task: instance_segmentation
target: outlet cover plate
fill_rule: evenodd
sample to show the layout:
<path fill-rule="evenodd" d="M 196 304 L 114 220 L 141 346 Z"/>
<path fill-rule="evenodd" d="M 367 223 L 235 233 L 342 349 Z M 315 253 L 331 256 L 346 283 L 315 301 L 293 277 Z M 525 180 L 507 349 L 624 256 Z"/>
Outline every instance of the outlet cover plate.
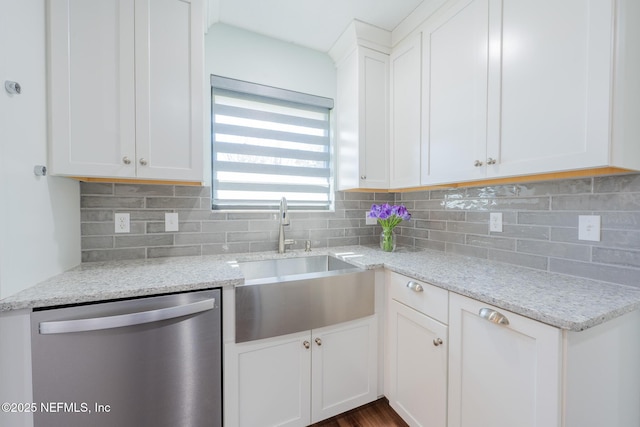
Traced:
<path fill-rule="evenodd" d="M 177 213 L 165 213 L 165 231 L 168 232 L 172 232 L 179 231 L 179 214 Z"/>
<path fill-rule="evenodd" d="M 115 233 L 130 233 L 130 213 L 115 213 L 114 217 L 115 227 Z"/>
<path fill-rule="evenodd" d="M 490 232 L 503 232 L 503 216 L 501 212 L 491 212 L 490 214 L 489 229 Z"/>
<path fill-rule="evenodd" d="M 591 241 L 601 241 L 601 217 L 598 215 L 579 215 L 578 232 L 578 240 Z"/>
<path fill-rule="evenodd" d="M 373 225 L 377 224 L 377 218 L 372 218 L 368 217 L 368 211 L 365 215 L 365 220 L 366 220 L 365 224 L 368 225 Z"/>

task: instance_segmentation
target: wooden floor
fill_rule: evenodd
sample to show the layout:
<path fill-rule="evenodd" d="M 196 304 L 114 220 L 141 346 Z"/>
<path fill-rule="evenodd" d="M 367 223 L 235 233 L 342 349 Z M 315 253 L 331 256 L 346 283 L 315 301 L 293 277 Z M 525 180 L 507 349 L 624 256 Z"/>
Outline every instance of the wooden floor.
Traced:
<path fill-rule="evenodd" d="M 328 419 L 312 425 L 312 427 L 409 427 L 390 406 L 386 398 L 382 398 L 378 400 L 345 413 Z"/>

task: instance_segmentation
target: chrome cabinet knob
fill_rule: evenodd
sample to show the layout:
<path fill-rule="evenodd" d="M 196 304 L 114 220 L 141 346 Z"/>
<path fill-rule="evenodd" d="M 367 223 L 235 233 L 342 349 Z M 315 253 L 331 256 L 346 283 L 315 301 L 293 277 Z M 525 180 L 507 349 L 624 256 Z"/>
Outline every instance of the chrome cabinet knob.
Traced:
<path fill-rule="evenodd" d="M 306 340 L 303 343 L 303 345 L 305 349 L 309 349 L 310 347 L 310 342 Z"/>
<path fill-rule="evenodd" d="M 487 164 L 489 165 L 493 165 L 496 164 L 497 160 L 493 158 L 489 157 L 487 160 Z"/>
<path fill-rule="evenodd" d="M 476 167 L 481 167 L 483 164 L 484 163 L 479 160 L 475 160 L 474 165 Z"/>
<path fill-rule="evenodd" d="M 437 338 L 433 340 L 433 345 L 437 347 L 443 344 L 443 340 L 441 338 Z"/>
<path fill-rule="evenodd" d="M 19 83 L 14 81 L 7 81 L 9 80 L 5 81 L 5 89 L 8 93 L 12 95 L 15 94 L 21 94 L 21 87 Z"/>
<path fill-rule="evenodd" d="M 319 338 L 315 338 L 315 343 L 319 346 L 323 345 L 322 344 L 322 340 Z"/>
<path fill-rule="evenodd" d="M 126 155 L 122 160 L 125 165 L 127 165 L 131 164 L 131 161 Z"/>
<path fill-rule="evenodd" d="M 366 180 L 366 175 L 361 175 L 360 178 L 362 180 Z"/>
<path fill-rule="evenodd" d="M 147 160 L 144 158 L 140 158 L 139 163 L 141 164 L 139 165 L 146 166 L 148 164 Z"/>

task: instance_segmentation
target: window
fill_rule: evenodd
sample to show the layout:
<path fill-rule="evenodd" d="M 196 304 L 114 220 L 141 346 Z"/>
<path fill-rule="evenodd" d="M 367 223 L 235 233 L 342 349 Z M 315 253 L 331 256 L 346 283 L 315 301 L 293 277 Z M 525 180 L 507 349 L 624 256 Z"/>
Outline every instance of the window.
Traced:
<path fill-rule="evenodd" d="M 334 100 L 212 75 L 212 175 L 213 209 L 276 209 L 282 196 L 286 197 L 289 209 L 308 210 L 331 210 L 333 192 L 331 160 L 329 119 Z"/>

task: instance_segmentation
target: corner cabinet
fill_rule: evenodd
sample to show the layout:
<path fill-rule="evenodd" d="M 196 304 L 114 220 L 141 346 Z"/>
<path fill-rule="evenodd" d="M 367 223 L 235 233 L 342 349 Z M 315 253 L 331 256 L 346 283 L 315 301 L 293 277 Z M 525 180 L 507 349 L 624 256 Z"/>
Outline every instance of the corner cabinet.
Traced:
<path fill-rule="evenodd" d="M 57 175 L 86 177 L 197 181 L 203 180 L 204 98 L 204 37 L 202 0 L 107 0 L 96 2 L 77 0 L 48 0 L 49 47 L 49 71 L 50 173 Z"/>
<path fill-rule="evenodd" d="M 329 52 L 336 65 L 337 73 L 336 118 L 337 190 L 360 189 L 387 189 L 389 185 L 389 55 L 390 33 L 359 21 L 354 21 L 343 34 Z"/>
<path fill-rule="evenodd" d="M 378 349 L 377 340 L 377 315 L 366 318 L 300 333 L 237 344 L 228 342 L 225 346 L 226 382 L 225 392 L 226 424 L 241 427 L 287 426 L 306 426 L 370 402 L 377 398 Z"/>
<path fill-rule="evenodd" d="M 606 167 L 640 169 L 639 127 L 630 117 L 640 106 L 640 90 L 630 76 L 640 71 L 640 58 L 637 53 L 639 30 L 632 23 L 640 17 L 640 8 L 631 0 L 570 0 L 559 3 L 552 0 L 528 0 L 513 2 L 494 0 L 461 0 L 449 2 L 421 26 L 423 41 L 423 62 L 422 185 Z"/>

